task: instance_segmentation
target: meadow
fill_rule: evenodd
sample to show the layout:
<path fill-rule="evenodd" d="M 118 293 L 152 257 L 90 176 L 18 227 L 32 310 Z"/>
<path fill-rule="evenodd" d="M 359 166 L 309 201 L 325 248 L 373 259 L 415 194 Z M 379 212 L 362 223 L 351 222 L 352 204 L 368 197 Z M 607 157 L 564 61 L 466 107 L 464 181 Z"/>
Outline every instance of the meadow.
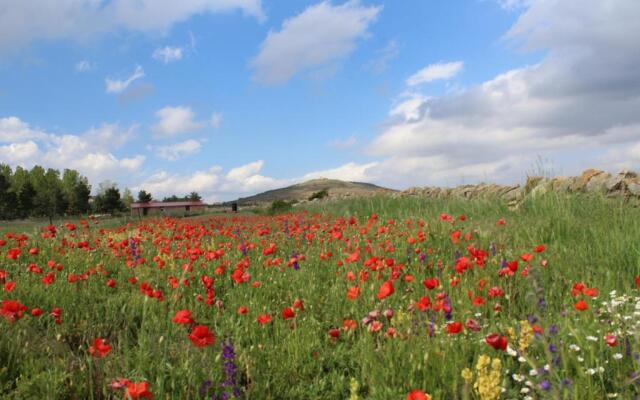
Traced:
<path fill-rule="evenodd" d="M 231 214 L 180 219 L 151 218 L 119 225 L 87 221 L 60 224 L 26 232 L 5 232 L 0 241 L 0 397 L 4 399 L 99 399 L 122 398 L 189 399 L 548 399 L 630 399 L 640 395 L 640 209 L 618 200 L 582 196 L 560 197 L 550 195 L 525 201 L 516 211 L 498 201 L 380 197 L 311 204 L 280 215 Z"/>

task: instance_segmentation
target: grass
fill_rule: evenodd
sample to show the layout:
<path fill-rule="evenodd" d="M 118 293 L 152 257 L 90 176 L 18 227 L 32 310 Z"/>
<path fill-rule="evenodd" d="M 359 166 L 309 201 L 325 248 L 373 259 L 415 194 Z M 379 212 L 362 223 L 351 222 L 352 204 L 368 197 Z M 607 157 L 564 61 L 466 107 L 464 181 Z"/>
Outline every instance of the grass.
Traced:
<path fill-rule="evenodd" d="M 306 205 L 293 213 L 273 216 L 229 215 L 172 220 L 146 219 L 124 228 L 118 220 L 75 232 L 61 231 L 57 239 L 30 238 L 18 260 L 5 259 L 13 240 L 2 247 L 0 268 L 8 272 L 5 281 L 17 282 L 14 291 L 0 295 L 46 311 L 41 317 L 26 316 L 15 322 L 0 320 L 0 396 L 9 399 L 121 398 L 123 393 L 108 386 L 117 378 L 148 382 L 156 399 L 198 398 L 202 382 L 213 381 L 207 395 L 220 394 L 225 375 L 220 345 L 227 338 L 235 347 L 236 381 L 244 399 L 404 399 L 410 390 L 421 389 L 436 399 L 491 399 L 472 386 L 489 375 L 475 368 L 482 355 L 501 360 L 501 368 L 494 386 L 505 390 L 501 398 L 521 398 L 525 388 L 533 398 L 600 399 L 617 392 L 619 398 L 632 398 L 640 393 L 631 375 L 639 368 L 633 356 L 639 349 L 637 318 L 634 313 L 638 295 L 634 278 L 640 274 L 640 210 L 614 200 L 579 196 L 567 197 L 548 196 L 527 201 L 516 211 L 497 201 L 376 197 Z M 447 334 L 445 311 L 415 311 L 415 303 L 424 295 L 436 304 L 436 293 L 447 293 L 453 321 L 477 320 L 481 330 Z M 216 336 L 216 344 L 199 349 L 188 340 L 190 328 L 170 321 L 176 310 L 189 309 L 197 323 L 208 326 Z M 468 256 L 468 245 L 488 251 L 485 268 L 475 267 L 457 275 L 453 269 L 457 256 Z M 520 275 L 528 263 L 521 261 L 514 277 L 498 277 L 502 260 L 517 260 L 523 253 L 533 253 L 527 277 Z M 494 331 L 506 336 L 516 356 L 489 347 L 482 339 Z M 381 331 L 372 333 L 361 321 L 371 311 L 393 309 L 393 318 L 380 317 Z M 105 358 L 96 358 L 87 353 L 89 344 L 100 336 L 114 347 Z M 393 270 L 398 271 L 394 294 L 380 301 L 375 297 L 381 284 L 390 278 Z M 41 283 L 50 259 L 64 266 L 51 285 Z M 365 266 L 367 244 L 378 259 L 393 259 L 392 267 Z M 243 270 L 251 276 L 242 284 L 229 278 L 245 256 L 251 266 Z M 597 298 L 571 293 L 577 281 L 600 291 Z M 305 310 L 295 309 L 296 317 L 284 321 L 280 312 L 300 298 Z M 201 275 L 215 278 L 213 304 L 206 304 L 207 293 Z M 140 293 L 140 284 L 145 282 L 163 293 L 163 301 Z M 137 263 L 128 238 L 139 238 L 139 256 L 146 261 Z M 437 276 L 442 287 L 427 291 L 422 280 Z M 487 288 L 500 286 L 507 296 L 489 299 Z M 545 330 L 525 346 L 531 324 Z M 361 291 L 357 300 L 346 300 L 347 288 L 357 285 Z M 55 306 L 63 309 L 61 324 L 48 315 Z M 487 304 L 473 307 L 468 292 L 484 298 Z M 271 314 L 273 321 L 262 326 L 255 321 L 259 314 Z M 89 273 L 87 279 L 69 284 L 69 274 Z M 603 340 L 605 334 L 615 334 L 618 345 L 610 348 Z M 357 321 L 356 330 L 342 329 L 344 318 Z M 590 309 L 576 312 L 573 305 L 584 298 Z M 351 264 L 345 260 L 360 247 L 360 260 Z M 32 262 L 44 269 L 42 275 L 26 271 Z M 298 271 L 286 263 L 302 253 Z M 465 367 L 475 374 L 468 383 L 460 376 Z M 426 234 L 424 242 L 408 243 L 421 230 Z M 460 243 L 453 243 L 450 234 L 460 229 Z M 277 248 L 271 256 L 262 253 L 273 242 Z M 543 253 L 531 252 L 538 243 L 547 246 Z M 70 244 L 88 240 L 90 250 Z M 454 222 L 440 221 L 441 213 L 452 215 Z M 39 247 L 39 255 L 27 255 L 29 247 Z M 335 327 L 341 332 L 335 340 L 328 332 Z M 108 278 L 118 282 L 114 289 L 106 285 Z M 240 306 L 248 307 L 248 314 L 237 314 Z M 181 283 L 174 289 L 170 283 L 172 277 Z M 225 255 L 213 256 L 213 251 L 222 249 Z M 499 313 L 493 309 L 497 302 L 503 307 Z M 461 281 L 452 288 L 450 281 L 457 278 Z M 351 271 L 357 280 L 346 279 Z"/>

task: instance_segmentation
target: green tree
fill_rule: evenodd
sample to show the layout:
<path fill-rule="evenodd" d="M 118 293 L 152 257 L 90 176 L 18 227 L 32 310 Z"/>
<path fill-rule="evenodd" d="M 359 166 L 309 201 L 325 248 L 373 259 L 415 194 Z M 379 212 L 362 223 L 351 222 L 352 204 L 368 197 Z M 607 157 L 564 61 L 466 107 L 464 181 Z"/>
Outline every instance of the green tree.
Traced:
<path fill-rule="evenodd" d="M 130 189 L 126 187 L 123 191 L 122 196 L 122 201 L 125 208 L 125 209 L 129 209 L 131 204 L 135 201 Z"/>
<path fill-rule="evenodd" d="M 34 211 L 34 200 L 36 196 L 36 192 L 31 182 L 27 180 L 19 189 L 17 193 L 17 214 L 18 218 L 26 218 L 32 215 Z"/>
<path fill-rule="evenodd" d="M 0 173 L 0 219 L 13 219 L 17 217 L 16 208 L 16 197 L 15 193 L 11 189 L 10 184 L 10 180 L 2 173 Z"/>
<path fill-rule="evenodd" d="M 152 195 L 144 190 L 140 190 L 138 194 L 138 202 L 150 202 L 152 199 Z"/>
<path fill-rule="evenodd" d="M 201 201 L 202 199 L 200 195 L 197 192 L 193 191 L 195 192 L 191 192 L 187 198 L 190 201 Z"/>
<path fill-rule="evenodd" d="M 110 181 L 104 181 L 99 184 L 99 189 L 94 201 L 95 210 L 99 213 L 107 213 L 112 214 L 124 210 L 125 208 L 121 198 L 120 192 L 116 184 Z"/>
<path fill-rule="evenodd" d="M 86 213 L 89 209 L 90 186 L 87 179 L 79 174 L 76 170 L 65 169 L 62 178 L 62 188 L 67 205 L 66 213 L 76 215 Z"/>

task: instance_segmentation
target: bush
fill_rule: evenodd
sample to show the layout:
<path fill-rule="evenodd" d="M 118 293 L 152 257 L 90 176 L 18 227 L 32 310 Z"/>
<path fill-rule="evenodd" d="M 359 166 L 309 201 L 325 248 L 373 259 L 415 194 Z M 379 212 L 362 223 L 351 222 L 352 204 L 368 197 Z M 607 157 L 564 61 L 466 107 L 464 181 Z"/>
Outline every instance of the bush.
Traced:
<path fill-rule="evenodd" d="M 293 203 L 282 200 L 275 200 L 277 201 L 273 201 L 269 209 L 268 208 L 268 213 L 271 215 L 289 212 L 292 208 L 293 207 Z"/>
<path fill-rule="evenodd" d="M 317 199 L 322 199 L 328 196 L 328 191 L 327 189 L 323 189 L 323 190 L 314 193 L 307 199 L 310 201 Z"/>

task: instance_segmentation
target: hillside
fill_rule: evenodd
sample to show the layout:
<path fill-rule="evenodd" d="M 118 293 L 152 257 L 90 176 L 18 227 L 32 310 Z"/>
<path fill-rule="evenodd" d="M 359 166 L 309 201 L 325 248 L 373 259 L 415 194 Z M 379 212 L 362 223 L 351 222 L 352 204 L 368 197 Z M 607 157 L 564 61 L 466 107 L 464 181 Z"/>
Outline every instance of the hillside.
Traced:
<path fill-rule="evenodd" d="M 366 197 L 379 194 L 387 194 L 397 192 L 394 190 L 381 187 L 370 183 L 352 182 L 322 178 L 312 180 L 282 188 L 271 190 L 251 196 L 243 198 L 239 198 L 236 202 L 240 205 L 262 205 L 270 203 L 277 200 L 292 201 L 306 201 L 315 193 L 327 190 L 327 198 L 331 199 L 357 197 Z"/>

